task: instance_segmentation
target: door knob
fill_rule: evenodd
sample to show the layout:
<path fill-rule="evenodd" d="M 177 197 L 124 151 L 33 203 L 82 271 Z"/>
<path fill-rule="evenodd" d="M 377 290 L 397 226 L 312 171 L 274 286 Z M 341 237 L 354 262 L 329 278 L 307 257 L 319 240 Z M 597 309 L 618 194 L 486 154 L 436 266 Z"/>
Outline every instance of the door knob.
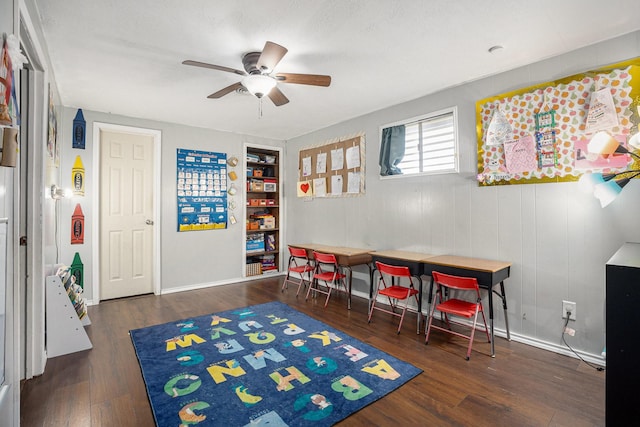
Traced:
<path fill-rule="evenodd" d="M 154 225 L 154 221 L 149 219 L 148 219 L 145 221 L 147 225 Z"/>

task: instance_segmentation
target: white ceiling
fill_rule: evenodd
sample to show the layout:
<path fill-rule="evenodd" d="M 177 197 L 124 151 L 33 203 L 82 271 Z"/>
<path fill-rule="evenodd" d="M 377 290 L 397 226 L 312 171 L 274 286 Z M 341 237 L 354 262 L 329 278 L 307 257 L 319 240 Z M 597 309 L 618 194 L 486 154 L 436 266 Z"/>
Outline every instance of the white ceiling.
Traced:
<path fill-rule="evenodd" d="M 640 0 L 540 0 L 536 1 L 492 0 L 233 0 L 36 0 L 61 99 L 65 106 L 285 140 L 380 109 L 420 97 L 442 89 L 527 64 L 640 29 Z M 181 65 L 182 60 L 189 59 L 242 70 L 241 56 L 248 51 L 261 51 L 267 39 L 290 49 L 274 72 L 325 74 L 333 76 L 330 88 L 279 83 L 279 87 L 291 102 L 277 108 L 265 97 L 259 117 L 259 100 L 248 94 L 232 93 L 216 100 L 206 96 L 241 79 L 233 73 Z M 505 48 L 491 55 L 489 47 L 500 44 Z"/>

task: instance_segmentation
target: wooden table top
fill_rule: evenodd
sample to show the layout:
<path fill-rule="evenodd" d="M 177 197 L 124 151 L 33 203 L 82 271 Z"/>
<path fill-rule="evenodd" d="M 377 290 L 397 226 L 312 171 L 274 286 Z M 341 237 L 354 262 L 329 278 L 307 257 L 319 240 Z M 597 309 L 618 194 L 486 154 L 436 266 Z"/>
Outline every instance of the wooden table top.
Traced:
<path fill-rule="evenodd" d="M 326 245 L 309 243 L 302 244 L 291 244 L 291 246 L 302 248 L 309 250 L 327 253 L 331 253 L 337 256 L 350 257 L 354 256 L 369 255 L 414 262 L 421 262 L 431 264 L 448 266 L 495 273 L 511 266 L 510 262 L 452 255 L 433 255 L 426 253 L 398 250 L 385 250 L 377 251 L 368 249 Z"/>
<path fill-rule="evenodd" d="M 444 265 L 444 266 L 457 267 L 480 271 L 495 272 L 502 270 L 511 266 L 511 263 L 502 261 L 481 259 L 479 258 L 464 257 L 452 255 L 441 255 L 424 259 L 422 261 L 429 264 Z"/>
<path fill-rule="evenodd" d="M 407 261 L 416 262 L 420 262 L 426 259 L 434 257 L 435 256 L 431 254 L 399 250 L 382 250 L 380 251 L 371 251 L 370 254 L 375 257 L 376 256 L 393 259 L 403 260 Z"/>
<path fill-rule="evenodd" d="M 321 248 L 325 246 L 325 245 L 314 244 L 308 243 L 304 243 L 306 244 L 290 244 L 290 246 L 301 248 L 308 250 L 319 250 L 319 248 Z"/>
<path fill-rule="evenodd" d="M 353 256 L 369 254 L 371 251 L 370 249 L 356 248 L 337 246 L 333 246 L 317 244 L 308 244 L 291 244 L 291 246 L 305 249 L 319 251 L 317 252 L 331 253 L 335 255 L 346 256 Z"/>

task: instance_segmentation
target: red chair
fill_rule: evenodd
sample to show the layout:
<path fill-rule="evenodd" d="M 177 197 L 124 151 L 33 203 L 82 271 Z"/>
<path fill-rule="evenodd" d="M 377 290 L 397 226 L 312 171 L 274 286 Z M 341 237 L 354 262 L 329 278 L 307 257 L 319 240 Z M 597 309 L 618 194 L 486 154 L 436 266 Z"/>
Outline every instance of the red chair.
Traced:
<path fill-rule="evenodd" d="M 476 328 L 478 313 L 481 313 L 488 342 L 491 342 L 484 313 L 477 278 L 462 277 L 444 274 L 439 272 L 433 271 L 432 278 L 436 286 L 435 300 L 428 321 L 425 343 L 428 344 L 431 329 L 437 329 L 469 340 L 466 358 L 469 361 Z M 462 323 L 450 321 L 449 315 L 464 317 L 468 319 L 474 318 L 470 336 L 451 330 L 451 323 L 468 327 Z M 436 309 L 443 315 L 448 328 L 441 327 L 432 323 Z M 447 299 L 446 297 L 451 295 L 452 291 L 457 291 L 456 297 L 466 293 L 475 300 L 474 302 L 452 297 Z"/>
<path fill-rule="evenodd" d="M 307 285 L 311 283 L 311 275 L 314 269 L 308 257 L 305 249 L 288 246 L 290 254 L 288 265 L 287 273 L 282 286 L 282 292 L 288 288 L 288 284 L 289 282 L 297 286 L 296 296 L 298 296 L 300 289 L 303 284 Z M 291 276 L 291 273 L 295 273 L 300 277 Z"/>
<path fill-rule="evenodd" d="M 332 290 L 332 289 L 342 287 L 345 293 L 347 290 L 344 280 L 346 275 L 340 272 L 340 268 L 334 254 L 329 254 L 317 252 L 314 251 L 315 269 L 312 282 L 307 291 L 305 300 L 307 300 L 311 291 L 318 292 L 327 295 L 324 307 L 327 306 Z M 324 282 L 324 286 L 320 284 L 320 281 Z"/>
<path fill-rule="evenodd" d="M 369 314 L 368 321 L 370 324 L 374 310 L 378 310 L 400 317 L 397 333 L 400 333 L 404 317 L 407 310 L 420 315 L 417 310 L 419 292 L 414 288 L 413 279 L 407 266 L 395 266 L 386 264 L 376 261 L 376 267 L 379 272 L 379 276 L 378 285 L 374 294 Z M 376 305 L 378 295 L 387 296 L 391 310 Z M 415 310 L 408 307 L 409 300 L 413 297 L 417 306 Z M 409 287 L 400 285 L 400 279 L 405 279 L 409 281 Z M 401 313 L 395 311 L 398 307 L 402 309 Z M 387 279 L 391 279 L 391 285 L 387 284 Z M 399 305 L 402 300 L 405 301 L 403 306 Z M 419 323 L 417 333 L 419 333 Z"/>

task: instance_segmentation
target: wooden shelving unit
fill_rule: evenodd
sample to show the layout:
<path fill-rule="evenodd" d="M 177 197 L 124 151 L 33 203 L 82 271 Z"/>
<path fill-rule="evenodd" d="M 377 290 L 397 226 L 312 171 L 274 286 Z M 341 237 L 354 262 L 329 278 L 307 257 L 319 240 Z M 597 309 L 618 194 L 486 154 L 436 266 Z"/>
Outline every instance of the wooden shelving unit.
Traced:
<path fill-rule="evenodd" d="M 245 159 L 246 179 L 246 187 L 245 250 L 245 259 L 246 263 L 245 276 L 263 275 L 280 272 L 280 202 L 280 162 L 281 150 L 247 146 Z"/>

